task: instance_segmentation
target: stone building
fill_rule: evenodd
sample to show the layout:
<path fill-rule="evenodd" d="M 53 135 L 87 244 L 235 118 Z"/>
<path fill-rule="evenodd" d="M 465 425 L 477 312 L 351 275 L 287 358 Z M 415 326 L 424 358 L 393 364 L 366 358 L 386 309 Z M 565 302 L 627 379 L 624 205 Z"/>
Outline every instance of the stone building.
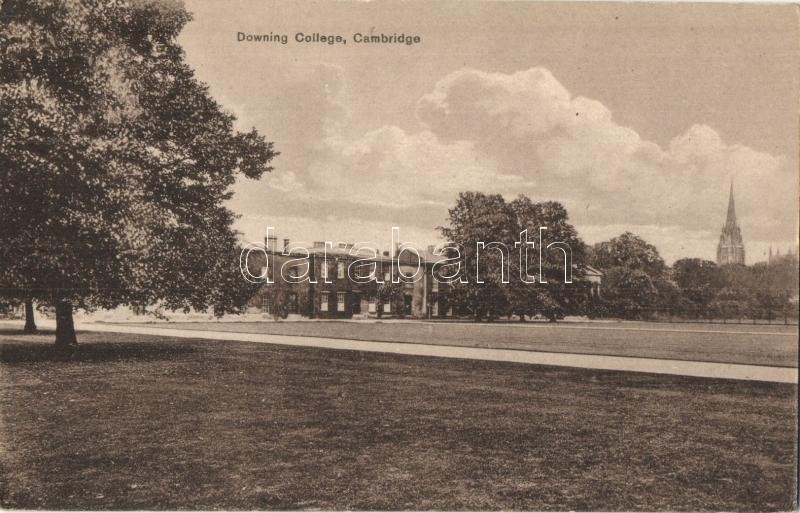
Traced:
<path fill-rule="evenodd" d="M 276 237 L 269 237 L 265 240 L 266 254 L 271 264 L 258 263 L 255 267 L 285 289 L 288 314 L 298 314 L 313 318 L 351 318 L 355 316 L 411 316 L 417 318 L 434 318 L 446 316 L 449 312 L 446 299 L 447 284 L 433 279 L 433 264 L 443 258 L 432 255 L 432 246 L 420 252 L 419 267 L 420 272 L 415 279 L 402 279 L 402 275 L 411 276 L 417 269 L 418 264 L 416 254 L 409 251 L 391 253 L 386 250 L 376 256 L 370 250 L 353 251 L 353 244 L 343 242 L 326 247 L 324 242 L 316 242 L 310 247 L 284 252 L 290 241 L 286 238 L 280 248 Z M 394 301 L 380 302 L 377 296 L 377 284 L 375 280 L 363 284 L 350 278 L 349 267 L 357 259 L 374 265 L 375 277 L 380 277 L 385 282 L 390 282 L 395 274 L 401 277 L 402 295 Z M 265 313 L 272 313 L 271 296 L 277 285 L 265 285 L 260 293 L 250 301 L 251 306 Z M 288 264 L 287 275 L 294 276 L 308 276 L 306 281 L 283 285 L 279 277 L 283 265 Z"/>
<path fill-rule="evenodd" d="M 400 246 L 376 255 L 370 250 L 353 251 L 355 245 L 348 243 L 327 244 L 315 241 L 311 246 L 291 247 L 287 238 L 280 246 L 276 237 L 268 236 L 265 240 L 265 252 L 253 252 L 247 261 L 253 275 L 269 276 L 275 283 L 263 286 L 250 302 L 250 308 L 256 312 L 276 314 L 274 299 L 280 290 L 280 309 L 287 314 L 298 314 L 306 317 L 336 319 L 359 317 L 411 317 L 419 319 L 433 319 L 462 315 L 466 312 L 455 311 L 448 297 L 450 286 L 442 280 L 434 280 L 434 264 L 443 261 L 446 257 L 433 255 L 433 245 L 426 248 L 417 247 L 417 251 L 400 251 Z M 399 297 L 391 301 L 381 301 L 378 296 L 378 284 L 374 278 L 380 277 L 384 283 L 392 282 L 392 276 L 398 276 L 401 283 Z M 602 273 L 590 266 L 584 266 L 581 280 L 586 282 L 586 292 L 592 297 L 599 297 Z M 374 267 L 375 273 L 367 283 L 351 279 L 350 267 L 356 260 L 369 275 Z M 281 269 L 286 265 L 284 276 L 304 278 L 297 283 L 288 283 L 281 276 Z M 269 260 L 269 266 L 263 261 L 265 255 Z M 361 272 L 353 267 L 353 273 Z"/>
<path fill-rule="evenodd" d="M 740 227 L 737 222 L 735 210 L 733 186 L 733 182 L 731 182 L 727 215 L 726 222 L 722 229 L 717 250 L 717 265 L 736 264 L 745 265 L 745 251 Z"/>

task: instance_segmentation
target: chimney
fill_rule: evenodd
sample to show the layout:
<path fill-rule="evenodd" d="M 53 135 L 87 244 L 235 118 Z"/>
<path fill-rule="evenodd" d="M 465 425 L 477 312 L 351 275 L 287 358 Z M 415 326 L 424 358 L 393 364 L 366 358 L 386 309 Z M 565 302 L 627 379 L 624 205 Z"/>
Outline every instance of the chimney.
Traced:
<path fill-rule="evenodd" d="M 325 242 L 321 241 L 315 241 L 314 240 L 313 245 L 314 248 L 323 247 L 325 246 Z"/>
<path fill-rule="evenodd" d="M 434 245 L 428 245 L 427 248 L 427 253 L 431 255 L 432 255 L 436 246 Z"/>
<path fill-rule="evenodd" d="M 382 253 L 384 257 L 389 257 L 389 251 L 383 251 L 383 253 Z"/>
<path fill-rule="evenodd" d="M 270 236 L 265 238 L 265 243 L 267 251 L 275 252 L 277 249 L 277 238 L 274 236 Z"/>
<path fill-rule="evenodd" d="M 283 241 L 283 248 L 284 250 L 288 247 L 290 243 L 290 239 L 286 238 L 284 238 Z"/>

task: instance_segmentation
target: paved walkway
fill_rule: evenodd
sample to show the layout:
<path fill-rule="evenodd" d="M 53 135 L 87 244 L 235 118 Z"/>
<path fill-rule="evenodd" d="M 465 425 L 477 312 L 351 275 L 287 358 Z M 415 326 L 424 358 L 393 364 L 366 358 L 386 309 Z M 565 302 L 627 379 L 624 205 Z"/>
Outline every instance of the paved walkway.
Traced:
<path fill-rule="evenodd" d="M 76 327 L 81 330 L 101 332 L 131 333 L 172 337 L 251 342 L 336 349 L 438 357 L 512 362 L 531 364 L 677 375 L 714 378 L 765 381 L 798 384 L 798 368 L 718 363 L 662 359 L 532 351 L 507 349 L 496 349 L 396 342 L 381 342 L 318 337 L 212 331 L 185 330 L 181 329 L 87 323 L 81 323 Z M 52 322 L 42 321 L 43 328 Z"/>

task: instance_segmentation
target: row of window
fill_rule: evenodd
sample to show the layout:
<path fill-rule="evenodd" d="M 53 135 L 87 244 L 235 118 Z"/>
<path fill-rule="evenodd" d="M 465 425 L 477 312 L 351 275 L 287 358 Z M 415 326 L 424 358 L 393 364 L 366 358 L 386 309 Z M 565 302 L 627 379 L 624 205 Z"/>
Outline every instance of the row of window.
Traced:
<path fill-rule="evenodd" d="M 298 303 L 296 294 L 292 293 L 289 296 L 287 304 L 287 313 L 292 314 L 298 313 Z M 273 303 L 272 298 L 265 294 L 262 298 L 262 302 L 261 307 L 263 312 L 272 313 Z"/>
<path fill-rule="evenodd" d="M 345 312 L 345 302 L 346 294 L 343 292 L 337 292 L 336 295 L 336 300 L 335 311 L 341 312 Z M 324 312 L 329 311 L 329 293 L 322 293 L 320 303 L 320 310 Z"/>
<path fill-rule="evenodd" d="M 338 279 L 345 279 L 346 267 L 345 262 L 336 262 L 336 275 Z M 322 265 L 320 271 L 321 278 L 323 281 L 327 281 L 329 277 L 328 268 L 326 265 Z M 288 276 L 295 278 L 299 277 L 298 266 L 293 266 L 288 271 Z M 438 292 L 439 288 L 439 282 L 436 280 L 431 280 L 431 288 L 432 292 Z M 391 272 L 384 272 L 384 282 L 392 282 Z M 366 277 L 370 274 L 365 272 L 367 268 L 371 270 L 371 266 L 365 265 L 364 268 L 364 274 L 359 274 L 359 276 Z M 261 268 L 261 276 L 267 276 L 267 267 L 265 266 Z"/>
<path fill-rule="evenodd" d="M 339 292 L 335 294 L 336 302 L 332 311 L 330 308 L 330 293 L 323 291 L 320 295 L 320 310 L 323 312 L 335 311 L 340 312 L 346 312 L 346 292 Z M 287 313 L 292 314 L 298 313 L 298 306 L 297 295 L 293 293 L 289 295 L 287 307 Z M 368 301 L 362 300 L 361 304 L 362 312 L 366 305 L 368 313 L 377 313 L 377 299 L 373 296 Z M 272 300 L 269 296 L 265 295 L 262 299 L 261 307 L 263 312 L 271 313 L 273 305 Z M 437 299 L 432 299 L 430 303 L 431 313 L 434 317 L 439 315 L 439 307 Z M 385 302 L 382 306 L 383 313 L 391 313 L 391 305 Z"/>
<path fill-rule="evenodd" d="M 337 279 L 344 279 L 346 275 L 346 263 L 340 261 L 336 263 L 336 275 Z M 357 276 L 362 277 L 367 277 L 371 275 L 372 265 L 366 264 L 356 269 Z M 324 281 L 328 280 L 329 276 L 328 270 L 328 266 L 322 264 L 320 270 L 321 279 Z M 391 274 L 386 271 L 384 279 L 388 281 L 391 279 Z"/>
<path fill-rule="evenodd" d="M 338 312 L 346 312 L 346 292 L 338 292 L 336 295 L 336 301 L 334 310 Z M 326 312 L 330 311 L 330 304 L 329 293 L 324 292 L 320 294 L 320 309 L 322 312 Z M 368 309 L 369 313 L 375 313 L 377 306 L 377 299 L 373 297 L 369 299 Z M 391 307 L 389 303 L 383 303 L 382 308 L 384 313 L 391 313 Z"/>

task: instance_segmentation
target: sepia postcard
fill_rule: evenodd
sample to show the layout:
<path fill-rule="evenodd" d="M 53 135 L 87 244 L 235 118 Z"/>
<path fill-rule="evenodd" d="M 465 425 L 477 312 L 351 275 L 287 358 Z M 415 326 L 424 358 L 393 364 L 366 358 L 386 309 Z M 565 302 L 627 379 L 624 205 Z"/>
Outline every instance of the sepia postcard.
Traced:
<path fill-rule="evenodd" d="M 797 511 L 800 186 L 800 10 L 795 4 L 403 0 L 0 0 L 0 506 L 7 510 L 640 511 Z"/>

